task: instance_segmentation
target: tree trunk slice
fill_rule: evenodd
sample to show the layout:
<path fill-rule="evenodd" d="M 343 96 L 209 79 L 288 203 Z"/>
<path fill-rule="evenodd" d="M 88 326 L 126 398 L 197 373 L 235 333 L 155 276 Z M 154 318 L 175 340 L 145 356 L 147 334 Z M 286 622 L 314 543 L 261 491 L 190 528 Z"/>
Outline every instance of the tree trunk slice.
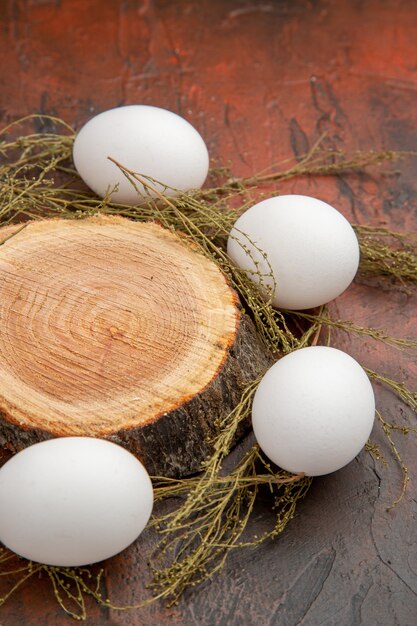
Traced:
<path fill-rule="evenodd" d="M 217 266 L 191 246 L 186 239 L 153 223 L 137 223 L 125 219 L 100 216 L 83 220 L 47 220 L 0 229 L 0 444 L 14 451 L 44 439 L 63 436 L 88 436 L 106 438 L 124 446 L 141 459 L 152 475 L 184 475 L 196 471 L 209 451 L 208 438 L 215 433 L 215 420 L 235 406 L 245 385 L 268 366 L 270 359 L 260 344 L 250 319 L 240 314 L 238 298 Z"/>

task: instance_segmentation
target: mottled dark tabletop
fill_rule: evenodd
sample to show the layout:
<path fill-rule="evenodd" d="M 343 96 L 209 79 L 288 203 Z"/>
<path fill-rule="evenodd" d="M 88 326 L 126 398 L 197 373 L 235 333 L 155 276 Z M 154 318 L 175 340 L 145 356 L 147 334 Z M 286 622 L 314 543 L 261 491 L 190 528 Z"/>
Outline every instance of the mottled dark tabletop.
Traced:
<path fill-rule="evenodd" d="M 251 175 L 278 161 L 304 152 L 326 131 L 326 145 L 344 150 L 371 149 L 417 150 L 417 3 L 412 0 L 119 0 L 0 0 L 0 120 L 3 124 L 35 111 L 60 116 L 77 128 L 96 113 L 121 104 L 144 103 L 172 109 L 193 123 L 207 142 L 214 163 L 229 164 L 236 175 Z M 344 470 L 316 480 L 292 523 L 277 540 L 232 555 L 223 571 L 209 582 L 187 594 L 176 608 L 166 609 L 161 602 L 135 612 L 116 612 L 88 603 L 88 625 L 183 626 L 354 626 L 415 626 L 417 622 L 417 437 L 396 435 L 396 442 L 409 468 L 411 479 L 402 503 L 389 513 L 385 508 L 400 494 L 402 474 L 392 458 L 379 428 L 371 436 L 390 461 L 386 468 L 364 452 Z M 330 202 L 354 222 L 417 230 L 417 159 L 404 159 L 391 176 L 367 173 L 290 181 L 279 188 L 289 193 L 306 193 Z M 367 326 L 386 328 L 393 336 L 417 336 L 416 297 L 383 285 L 357 282 L 330 307 L 334 315 Z M 148 533 L 122 554 L 107 563 L 105 586 L 116 603 L 138 602 L 145 596 L 146 560 L 155 538 Z M 60 625 L 73 623 L 55 603 L 46 580 L 33 580 L 0 609 L 0 625 Z M 363 364 L 417 388 L 416 358 L 341 331 L 333 334 L 333 344 L 350 353 Z M 376 385 L 378 407 L 387 418 L 400 424 L 412 423 L 416 417 L 390 393 Z M 250 529 L 259 534 L 272 518 L 267 496 L 259 502 Z"/>

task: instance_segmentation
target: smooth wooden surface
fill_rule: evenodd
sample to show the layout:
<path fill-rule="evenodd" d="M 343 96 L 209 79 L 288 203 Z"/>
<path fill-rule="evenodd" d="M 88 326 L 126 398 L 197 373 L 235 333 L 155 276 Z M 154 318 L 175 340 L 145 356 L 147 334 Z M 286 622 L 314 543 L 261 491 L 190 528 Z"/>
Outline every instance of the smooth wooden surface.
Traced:
<path fill-rule="evenodd" d="M 95 113 L 120 104 L 143 103 L 167 107 L 190 120 L 207 141 L 213 163 L 230 163 L 236 175 L 252 174 L 284 158 L 302 154 L 326 131 L 325 145 L 343 149 L 416 149 L 417 5 L 413 0 L 311 0 L 252 1 L 246 0 L 111 1 L 107 0 L 4 0 L 0 3 L 1 113 L 3 123 L 33 112 L 57 113 L 78 127 Z M 371 439 L 379 443 L 390 465 L 374 462 L 366 452 L 339 473 L 315 480 L 295 519 L 279 539 L 254 550 L 235 552 L 220 575 L 186 595 L 178 607 L 166 610 L 161 603 L 137 612 L 116 612 L 89 605 L 88 625 L 267 626 L 367 625 L 414 626 L 417 622 L 417 472 L 416 437 L 394 436 L 412 476 L 403 502 L 390 513 L 385 509 L 400 492 L 401 477 L 378 426 Z M 346 175 L 336 179 L 293 180 L 279 188 L 286 192 L 309 193 L 333 204 L 353 221 L 417 230 L 417 198 L 416 159 L 399 162 L 391 176 L 377 174 Z M 357 282 L 331 306 L 337 317 L 386 329 L 396 336 L 416 336 L 416 297 L 376 284 Z M 105 587 L 120 605 L 143 598 L 147 553 L 155 539 L 149 533 L 123 554 L 108 563 Z M 63 625 L 71 622 L 56 606 L 46 581 L 33 581 L 0 610 L 0 624 Z M 417 387 L 416 355 L 401 354 L 376 343 L 339 332 L 333 334 L 333 343 L 359 359 L 365 365 Z M 378 405 L 384 416 L 400 424 L 415 424 L 415 416 L 387 391 L 376 386 Z M 272 516 L 267 492 L 256 509 L 251 529 L 259 534 Z"/>
<path fill-rule="evenodd" d="M 181 237 L 156 223 L 138 223 L 119 217 L 97 216 L 81 220 L 47 220 L 0 227 L 0 444 L 14 451 L 50 437 L 69 436 L 105 437 L 125 447 L 138 456 L 152 476 L 184 476 L 197 471 L 210 450 L 207 442 L 216 434 L 216 421 L 235 407 L 246 384 L 266 369 L 271 360 L 247 315 L 241 315 L 238 296 L 218 267 Z"/>

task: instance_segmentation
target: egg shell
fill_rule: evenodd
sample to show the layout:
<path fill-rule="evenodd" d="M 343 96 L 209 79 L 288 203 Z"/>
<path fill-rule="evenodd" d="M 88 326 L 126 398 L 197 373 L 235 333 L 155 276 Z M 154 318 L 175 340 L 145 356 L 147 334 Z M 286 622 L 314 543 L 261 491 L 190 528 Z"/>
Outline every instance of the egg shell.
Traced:
<path fill-rule="evenodd" d="M 30 560 L 57 566 L 80 566 L 100 561 L 119 553 L 135 540 L 147 524 L 153 508 L 153 491 L 150 479 L 143 465 L 130 453 L 121 447 L 106 440 L 78 437 L 69 437 L 45 441 L 26 448 L 10 459 L 0 470 L 0 539 L 9 549 Z"/>
<path fill-rule="evenodd" d="M 142 203 L 145 196 L 158 196 L 149 190 L 145 193 L 143 185 L 135 181 L 140 194 L 116 165 L 106 157 L 111 157 L 127 168 L 139 174 L 151 177 L 164 185 L 150 183 L 167 195 L 175 196 L 179 193 L 175 190 L 185 191 L 201 187 L 208 173 L 209 159 L 207 148 L 202 138 L 195 128 L 187 121 L 173 112 L 161 108 L 145 105 L 130 105 L 105 111 L 88 121 L 77 134 L 73 148 L 73 160 L 78 173 L 87 185 L 102 198 L 118 184 L 118 190 L 111 193 L 111 200 L 118 203 L 133 205 Z M 175 189 L 165 189 L 165 184 Z"/>
<path fill-rule="evenodd" d="M 272 305 L 281 308 L 295 310 L 307 309 L 327 303 L 342 293 L 349 285 L 355 276 L 359 262 L 359 247 L 357 238 L 350 224 L 340 212 L 321 200 L 301 195 L 284 195 L 264 200 L 248 209 L 236 222 L 229 236 L 227 250 L 229 255 L 238 266 L 249 271 L 252 279 L 273 291 Z M 260 278 L 258 272 L 265 277 Z"/>
<path fill-rule="evenodd" d="M 372 386 L 366 373 L 356 360 L 339 349 L 321 346 L 300 349 L 285 356 L 271 367 L 264 376 L 254 396 L 252 419 L 255 436 L 261 448 L 270 460 L 283 469 L 293 473 L 304 473 L 310 476 L 324 475 L 337 470 L 349 463 L 361 450 L 369 437 L 374 422 L 375 402 Z"/>

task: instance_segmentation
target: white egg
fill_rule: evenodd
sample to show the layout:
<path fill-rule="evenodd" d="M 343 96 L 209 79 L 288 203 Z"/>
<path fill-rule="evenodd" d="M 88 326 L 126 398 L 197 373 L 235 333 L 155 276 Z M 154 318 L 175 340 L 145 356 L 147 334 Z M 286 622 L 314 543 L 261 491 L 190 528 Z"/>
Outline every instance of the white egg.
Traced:
<path fill-rule="evenodd" d="M 57 566 L 79 566 L 100 561 L 119 553 L 135 540 L 147 524 L 153 508 L 153 491 L 150 479 L 143 465 L 130 453 L 121 447 L 106 440 L 78 437 L 68 437 L 41 442 L 23 450 L 9 460 L 0 470 L 0 541 L 17 554 L 31 560 Z"/>
<path fill-rule="evenodd" d="M 73 148 L 73 160 L 78 173 L 87 185 L 102 198 L 118 184 L 118 190 L 110 194 L 113 202 L 132 205 L 143 203 L 143 198 L 115 164 L 106 157 L 111 157 L 127 168 L 181 191 L 202 187 L 208 173 L 209 159 L 207 148 L 201 136 L 191 124 L 173 112 L 161 108 L 144 105 L 131 105 L 105 111 L 88 121 L 77 134 Z M 159 190 L 171 196 L 178 194 L 172 189 L 164 190 L 164 186 L 156 185 Z M 144 193 L 144 188 L 140 183 L 136 183 L 139 191 Z M 156 196 L 153 192 L 149 191 L 151 196 Z"/>
<path fill-rule="evenodd" d="M 369 436 L 374 422 L 375 402 L 373 390 L 368 377 L 357 361 L 342 351 L 330 347 L 318 346 L 301 349 L 287 355 L 272 366 L 265 374 L 255 394 L 252 415 L 254 433 L 260 447 L 269 459 L 284 470 L 295 473 L 302 472 L 310 476 L 323 475 L 337 470 L 349 463 L 361 451 Z"/>
<path fill-rule="evenodd" d="M 349 285 L 355 276 L 359 262 L 359 247 L 357 238 L 351 226 L 341 213 L 323 201 L 303 195 L 285 195 L 265 200 L 253 206 L 238 218 L 229 236 L 227 250 L 229 255 L 239 267 L 248 270 L 252 279 L 273 291 L 273 305 L 280 308 L 296 310 L 311 308 L 328 302 L 342 293 Z M 260 280 L 260 275 L 271 275 Z"/>

